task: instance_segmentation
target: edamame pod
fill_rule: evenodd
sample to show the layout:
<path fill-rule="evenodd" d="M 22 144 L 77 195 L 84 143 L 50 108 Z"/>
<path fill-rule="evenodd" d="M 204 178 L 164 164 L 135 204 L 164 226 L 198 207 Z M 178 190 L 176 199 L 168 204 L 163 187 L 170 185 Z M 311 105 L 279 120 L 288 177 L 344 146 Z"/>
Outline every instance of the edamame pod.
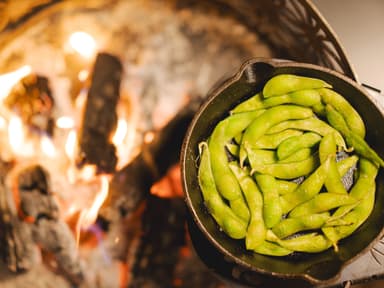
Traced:
<path fill-rule="evenodd" d="M 297 189 L 298 184 L 292 181 L 288 181 L 280 179 L 276 179 L 276 184 L 278 188 L 277 189 L 279 193 L 279 195 L 282 195 L 293 192 L 296 188 Z"/>
<path fill-rule="evenodd" d="M 198 170 L 198 180 L 205 204 L 215 221 L 226 234 L 235 239 L 243 239 L 246 235 L 247 223 L 237 216 L 225 203 L 217 191 L 214 178 L 212 173 L 210 157 L 208 146 L 206 142 L 202 142 L 199 147 L 200 149 L 200 164 Z"/>
<path fill-rule="evenodd" d="M 314 196 L 313 198 L 297 206 L 289 213 L 289 217 L 297 217 L 319 213 L 329 211 L 338 207 L 345 205 L 349 205 L 354 204 L 358 202 L 355 198 L 347 194 L 341 194 L 324 192 Z"/>
<path fill-rule="evenodd" d="M 286 139 L 294 136 L 298 136 L 303 134 L 303 131 L 292 129 L 287 129 L 280 132 L 272 134 L 267 134 L 260 137 L 257 141 L 253 143 L 253 147 L 257 149 L 276 149 L 280 143 Z"/>
<path fill-rule="evenodd" d="M 282 74 L 275 76 L 267 81 L 263 89 L 263 96 L 266 98 L 280 95 L 289 93 L 295 91 L 307 89 L 314 89 L 326 87 L 331 87 L 331 85 L 324 81 L 320 79 L 301 76 L 289 74 Z"/>
<path fill-rule="evenodd" d="M 236 113 L 268 108 L 284 104 L 293 104 L 301 106 L 310 107 L 321 103 L 321 99 L 320 95 L 318 91 L 314 89 L 308 89 L 296 91 L 291 93 L 273 97 L 264 99 L 260 93 L 258 93 L 252 97 L 236 106 L 230 113 Z"/>
<path fill-rule="evenodd" d="M 294 251 L 310 253 L 314 253 L 321 252 L 327 249 L 332 246 L 332 243 L 323 235 L 316 233 L 305 234 L 295 237 L 287 239 L 280 239 L 269 229 L 267 233 L 267 238 L 269 241 L 273 241 L 277 243 L 281 246 L 287 249 Z"/>
<path fill-rule="evenodd" d="M 276 178 L 289 180 L 308 175 L 315 170 L 319 163 L 318 156 L 312 155 L 304 160 L 295 162 L 285 163 L 260 164 L 253 164 L 251 152 L 247 152 L 249 153 L 249 161 L 252 169 L 250 174 L 256 173 L 272 175 Z"/>
<path fill-rule="evenodd" d="M 264 205 L 263 208 L 263 216 L 266 227 L 270 228 L 274 226 L 279 223 L 283 215 L 282 210 L 280 203 L 279 194 L 276 185 L 274 176 L 263 174 L 256 174 L 255 178 L 257 184 L 262 192 Z"/>
<path fill-rule="evenodd" d="M 327 172 L 329 168 L 329 164 L 330 160 L 328 159 L 322 164 L 310 175 L 300 184 L 294 192 L 280 196 L 280 201 L 283 211 L 283 215 L 289 212 L 298 205 L 305 202 L 309 200 L 317 194 L 319 193 L 322 187 L 327 176 Z"/>
<path fill-rule="evenodd" d="M 258 140 L 269 129 L 276 124 L 286 120 L 293 119 L 301 119 L 311 117 L 313 114 L 312 110 L 309 108 L 292 105 L 281 105 L 279 106 L 273 107 L 265 111 L 265 112 L 255 119 L 252 122 L 245 131 L 243 135 L 240 147 L 240 162 L 242 167 L 247 156 L 246 153 L 246 148 L 252 148 L 252 144 Z"/>
<path fill-rule="evenodd" d="M 289 156 L 281 160 L 276 161 L 281 164 L 286 163 L 290 163 L 303 161 L 309 158 L 313 153 L 311 149 L 309 148 L 303 148 L 297 151 L 296 151 Z"/>
<path fill-rule="evenodd" d="M 340 207 L 331 217 L 336 220 L 328 222 L 329 225 L 339 224 L 337 222 L 346 223 L 350 223 L 347 225 L 343 225 L 331 227 L 326 227 L 322 229 L 327 238 L 331 240 L 334 246 L 336 251 L 338 250 L 337 243 L 339 240 L 347 237 L 353 233 L 356 229 L 362 225 L 372 212 L 375 200 L 375 194 L 376 186 L 375 179 L 379 168 L 370 161 L 366 159 L 361 159 L 359 169 L 359 177 L 349 193 L 358 199 L 360 198 L 362 202 L 350 210 L 350 207 Z"/>
<path fill-rule="evenodd" d="M 362 138 L 364 138 L 366 132 L 364 123 L 362 119 L 359 114 L 347 100 L 341 95 L 335 91 L 327 88 L 323 88 L 318 90 L 321 96 L 322 103 L 328 104 L 335 108 L 344 118 L 350 130 L 354 133 L 358 135 Z"/>
<path fill-rule="evenodd" d="M 319 152 L 320 164 L 327 160 L 325 159 L 331 158 L 327 179 L 325 181 L 325 186 L 328 192 L 332 193 L 347 194 L 347 191 L 342 181 L 342 178 L 338 170 L 335 158 L 336 158 L 336 142 L 334 138 L 334 134 L 331 133 L 324 136 L 321 141 L 319 147 Z"/>
<path fill-rule="evenodd" d="M 345 120 L 342 115 L 331 106 L 327 104 L 326 109 L 326 114 L 328 122 L 345 137 L 345 139 L 348 145 L 353 148 L 356 153 L 374 162 L 383 167 L 384 167 L 384 161 L 367 143 L 364 139 L 350 130 Z"/>
<path fill-rule="evenodd" d="M 276 243 L 271 242 L 267 241 L 265 241 L 260 245 L 258 246 L 254 249 L 252 250 L 255 251 L 257 253 L 270 256 L 286 256 L 294 252 L 294 251 L 288 249 L 281 246 Z"/>
<path fill-rule="evenodd" d="M 323 226 L 330 216 L 328 212 L 325 213 L 313 214 L 292 218 L 288 218 L 284 219 L 272 228 L 272 230 L 278 238 L 283 239 L 294 234 L 298 232 L 310 230 L 319 229 Z"/>
<path fill-rule="evenodd" d="M 249 212 L 247 213 L 247 207 L 237 180 L 228 166 L 228 158 L 225 145 L 231 141 L 231 139 L 240 133 L 263 111 L 255 111 L 253 112 L 239 113 L 230 116 L 220 122 L 215 128 L 209 140 L 208 146 L 210 151 L 210 154 L 212 171 L 215 181 L 217 189 L 222 196 L 229 201 L 231 207 L 235 213 L 244 218 L 247 223 L 249 219 Z"/>
<path fill-rule="evenodd" d="M 343 137 L 340 132 L 335 129 L 325 122 L 315 117 L 312 117 L 307 119 L 291 120 L 285 121 L 278 124 L 270 128 L 265 134 L 270 134 L 277 133 L 283 131 L 287 129 L 294 129 L 306 131 L 311 131 L 316 133 L 322 136 L 324 136 L 330 133 L 334 133 L 335 140 L 338 147 L 341 147 L 342 150 L 347 150 L 345 142 Z"/>
<path fill-rule="evenodd" d="M 246 247 L 248 250 L 252 250 L 259 246 L 263 243 L 265 239 L 266 229 L 264 222 L 263 215 L 263 197 L 255 182 L 246 170 L 242 168 L 235 162 L 231 162 L 229 165 L 232 171 L 238 180 L 243 192 L 249 208 L 250 212 L 250 221 L 247 230 L 246 238 L 245 239 Z"/>
<path fill-rule="evenodd" d="M 279 160 L 282 160 L 288 157 L 299 150 L 304 148 L 308 148 L 312 147 L 316 144 L 319 143 L 322 138 L 319 134 L 312 132 L 307 132 L 302 135 L 298 136 L 293 136 L 283 141 L 277 148 L 277 156 Z"/>

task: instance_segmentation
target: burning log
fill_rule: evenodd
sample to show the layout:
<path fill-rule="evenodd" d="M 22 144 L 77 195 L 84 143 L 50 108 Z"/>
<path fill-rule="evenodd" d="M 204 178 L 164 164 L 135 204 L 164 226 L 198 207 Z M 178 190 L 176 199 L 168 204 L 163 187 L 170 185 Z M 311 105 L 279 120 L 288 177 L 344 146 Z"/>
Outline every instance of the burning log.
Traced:
<path fill-rule="evenodd" d="M 54 100 L 49 86 L 49 82 L 47 78 L 36 74 L 30 74 L 21 79 L 13 88 L 4 102 L 7 107 L 21 117 L 24 124 L 29 127 L 32 131 L 43 132 L 49 135 L 53 135 L 54 122 L 53 115 Z"/>
<path fill-rule="evenodd" d="M 200 100 L 196 99 L 181 109 L 167 125 L 156 134 L 152 142 L 144 144 L 140 154 L 122 169 L 115 173 L 111 181 L 108 196 L 99 212 L 99 216 L 109 221 L 116 221 L 135 210 L 139 205 L 149 194 L 150 188 L 154 182 L 158 180 L 165 175 L 170 166 L 178 161 L 182 143 L 187 129 L 192 119 L 200 104 Z"/>
<path fill-rule="evenodd" d="M 77 257 L 77 250 L 74 238 L 69 228 L 64 222 L 59 219 L 59 210 L 54 194 L 50 191 L 48 175 L 44 168 L 39 165 L 33 165 L 20 171 L 16 171 L 17 175 L 13 177 L 9 176 L 10 183 L 6 184 L 4 180 L 4 173 L 0 187 L 0 209 L 1 214 L 0 227 L 0 238 L 4 246 L 5 260 L 9 269 L 14 272 L 19 272 L 25 270 L 29 270 L 36 260 L 37 254 L 37 244 L 44 252 L 53 254 L 60 272 L 64 274 L 74 283 L 78 283 L 83 280 L 83 275 L 81 266 Z M 13 194 L 10 198 L 9 188 L 13 189 Z"/>
<path fill-rule="evenodd" d="M 83 117 L 79 141 L 79 152 L 77 163 L 80 167 L 86 164 L 93 164 L 97 166 L 99 172 L 110 173 L 114 171 L 117 161 L 117 157 L 115 153 L 115 146 L 110 142 L 112 134 L 116 127 L 117 119 L 116 106 L 120 97 L 119 91 L 122 73 L 122 65 L 119 59 L 112 55 L 105 53 L 98 53 L 93 70 L 90 89 L 88 93 L 87 100 Z"/>

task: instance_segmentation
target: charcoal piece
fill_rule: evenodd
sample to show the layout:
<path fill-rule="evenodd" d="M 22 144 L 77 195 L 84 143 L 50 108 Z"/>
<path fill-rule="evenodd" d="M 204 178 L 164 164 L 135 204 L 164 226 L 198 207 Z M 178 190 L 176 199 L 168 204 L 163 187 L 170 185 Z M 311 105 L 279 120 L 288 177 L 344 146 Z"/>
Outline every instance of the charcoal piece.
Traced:
<path fill-rule="evenodd" d="M 67 276 L 70 281 L 75 284 L 79 284 L 84 280 L 83 269 L 78 259 L 76 242 L 69 227 L 62 220 L 53 220 L 44 218 L 40 218 L 33 227 L 32 235 L 34 240 L 43 250 L 53 254 L 57 263 L 60 272 Z"/>
<path fill-rule="evenodd" d="M 47 77 L 35 74 L 29 74 L 20 80 L 12 89 L 10 93 L 3 103 L 12 111 L 13 111 L 22 119 L 23 123 L 33 131 L 41 133 L 45 133 L 49 135 L 53 135 L 54 122 L 53 115 L 54 101 Z"/>
<path fill-rule="evenodd" d="M 114 144 L 110 142 L 112 134 L 116 127 L 117 120 L 116 107 L 120 97 L 120 85 L 122 74 L 122 65 L 119 59 L 112 55 L 105 53 L 98 53 L 93 69 L 90 88 L 88 94 L 82 121 L 82 125 L 79 140 L 79 154 L 77 158 L 77 163 L 80 167 L 86 164 L 91 164 L 96 165 L 99 173 L 109 173 L 114 172 L 117 161 Z"/>
<path fill-rule="evenodd" d="M 174 272 L 179 255 L 179 249 L 186 244 L 186 237 L 185 223 L 186 213 L 183 199 L 179 198 L 160 198 L 152 195 L 147 198 L 146 208 L 143 213 L 142 220 L 143 229 L 141 239 L 131 271 L 131 280 L 128 287 L 133 288 L 139 287 L 158 288 L 163 288 L 173 287 Z"/>
<path fill-rule="evenodd" d="M 135 210 L 144 199 L 149 195 L 149 191 L 152 184 L 166 174 L 167 170 L 178 161 L 181 148 L 184 137 L 190 123 L 200 104 L 201 99 L 197 98 L 190 102 L 175 115 L 161 130 L 156 133 L 153 141 L 148 144 L 144 144 L 139 155 L 123 168 L 115 173 L 111 181 L 108 196 L 99 212 L 99 216 L 107 221 L 116 221 Z"/>
<path fill-rule="evenodd" d="M 26 168 L 19 172 L 17 182 L 18 180 L 18 188 L 26 191 L 31 190 L 37 189 L 38 190 L 42 193 L 47 194 L 49 193 L 48 188 L 48 175 L 44 168 L 42 166 L 38 165 L 34 165 Z"/>
<path fill-rule="evenodd" d="M 4 178 L 7 173 L 8 169 L 4 169 L 3 162 L 1 163 L 0 186 L 0 256 L 10 271 L 17 272 L 28 270 L 31 266 L 36 255 L 35 247 L 32 238 L 31 230 L 28 224 L 23 222 L 19 219 L 14 206 L 9 202 L 11 197 L 6 185 L 5 186 Z"/>

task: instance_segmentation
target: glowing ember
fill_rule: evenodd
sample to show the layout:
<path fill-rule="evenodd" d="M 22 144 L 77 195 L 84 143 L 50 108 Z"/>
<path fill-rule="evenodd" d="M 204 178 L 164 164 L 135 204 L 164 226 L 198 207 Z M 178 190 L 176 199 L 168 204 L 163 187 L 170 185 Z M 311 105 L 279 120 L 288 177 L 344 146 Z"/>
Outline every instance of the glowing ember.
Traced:
<path fill-rule="evenodd" d="M 14 85 L 21 79 L 31 73 L 31 67 L 27 65 L 26 65 L 14 71 L 0 76 L 0 88 L 1 86 L 0 95 L 0 100 L 2 100 L 6 98 Z"/>
<path fill-rule="evenodd" d="M 89 59 L 93 58 L 96 52 L 96 43 L 94 39 L 91 35 L 87 33 L 82 31 L 78 31 L 71 34 L 69 38 L 69 42 L 72 48 L 82 56 L 87 59 Z"/>
<path fill-rule="evenodd" d="M 59 117 L 56 121 L 56 125 L 58 128 L 65 129 L 69 129 L 74 128 L 75 124 L 75 123 L 74 119 L 68 116 L 61 116 L 63 117 Z"/>
<path fill-rule="evenodd" d="M 75 130 L 71 130 L 68 134 L 68 136 L 65 145 L 65 151 L 69 159 L 74 159 L 76 151 L 77 138 L 77 134 Z"/>

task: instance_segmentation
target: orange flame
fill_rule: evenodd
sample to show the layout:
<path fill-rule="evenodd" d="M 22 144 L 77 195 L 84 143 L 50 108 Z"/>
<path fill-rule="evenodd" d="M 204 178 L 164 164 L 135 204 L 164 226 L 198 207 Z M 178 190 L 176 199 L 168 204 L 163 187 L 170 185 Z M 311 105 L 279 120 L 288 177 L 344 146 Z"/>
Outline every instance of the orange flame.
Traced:
<path fill-rule="evenodd" d="M 30 66 L 29 65 L 25 65 L 16 70 L 12 72 L 7 73 L 0 76 L 0 88 L 1 86 L 0 95 L 0 100 L 2 100 L 6 98 L 14 85 L 24 77 L 30 74 L 32 70 Z"/>
<path fill-rule="evenodd" d="M 88 208 L 82 210 L 76 227 L 77 237 L 78 243 L 79 241 L 81 229 L 85 229 L 92 225 L 95 221 L 97 217 L 100 208 L 104 202 L 108 194 L 109 186 L 109 178 L 107 175 L 104 175 L 100 176 L 100 190 L 96 195 L 92 202 L 91 206 Z"/>
<path fill-rule="evenodd" d="M 89 34 L 85 32 L 81 31 L 77 31 L 77 32 L 72 33 L 69 38 L 69 43 L 72 48 L 78 53 L 82 56 L 87 59 L 91 59 L 95 55 L 97 47 L 97 45 L 95 39 Z"/>

